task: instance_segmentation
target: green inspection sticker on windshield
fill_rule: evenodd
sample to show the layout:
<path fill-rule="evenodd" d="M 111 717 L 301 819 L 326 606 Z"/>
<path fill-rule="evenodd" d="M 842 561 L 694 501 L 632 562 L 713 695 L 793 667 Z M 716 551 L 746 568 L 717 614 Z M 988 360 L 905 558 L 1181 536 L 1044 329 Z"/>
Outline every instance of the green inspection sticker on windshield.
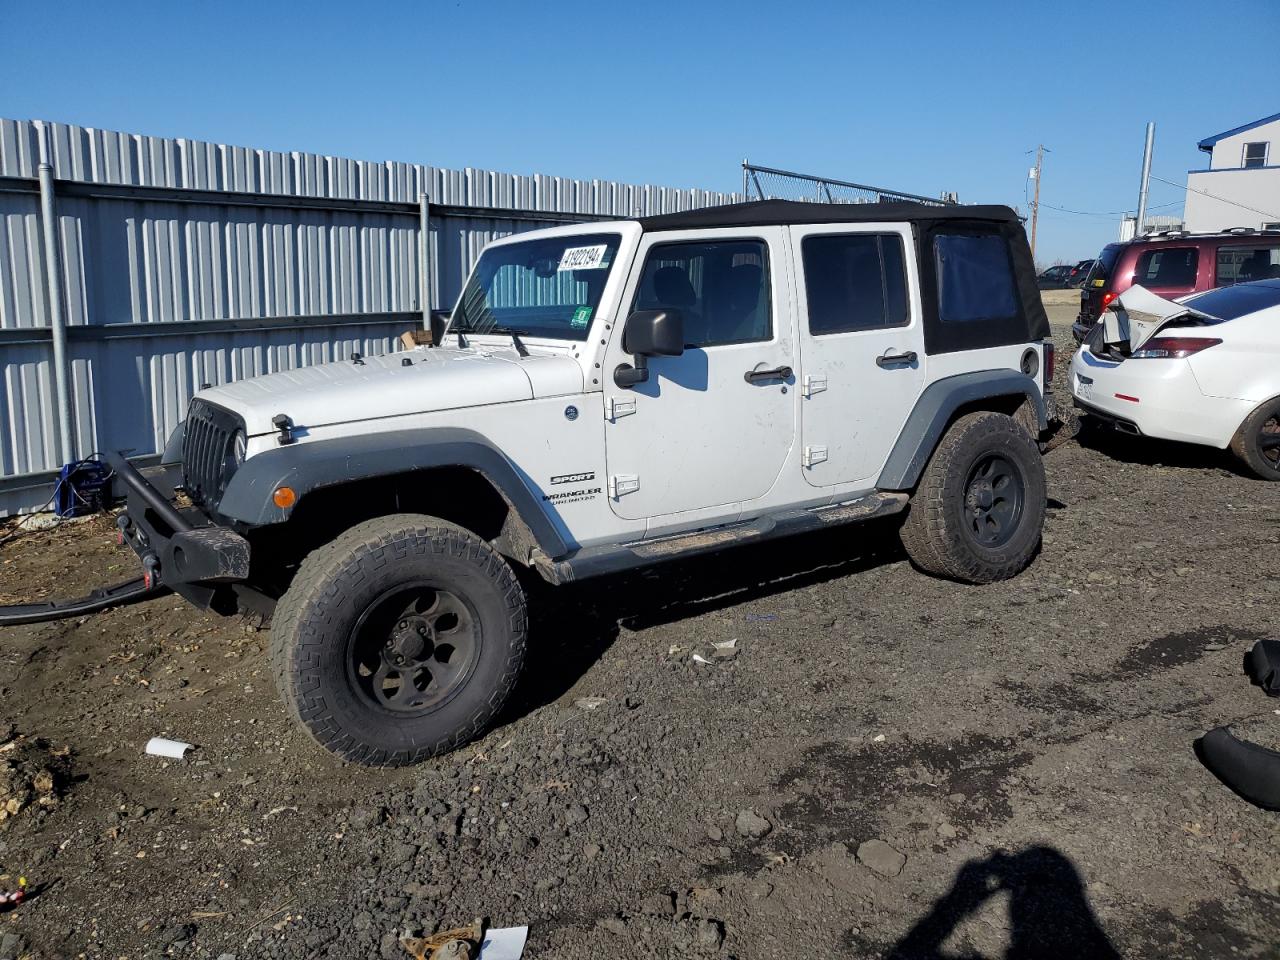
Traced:
<path fill-rule="evenodd" d="M 590 306 L 580 306 L 575 311 L 571 319 L 571 326 L 577 328 L 583 328 L 588 326 L 593 311 Z"/>

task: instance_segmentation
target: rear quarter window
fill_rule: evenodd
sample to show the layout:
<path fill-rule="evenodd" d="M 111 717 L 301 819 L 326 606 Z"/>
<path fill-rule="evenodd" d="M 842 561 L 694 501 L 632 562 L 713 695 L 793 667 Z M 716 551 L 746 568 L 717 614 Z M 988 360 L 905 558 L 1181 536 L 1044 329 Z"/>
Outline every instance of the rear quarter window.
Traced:
<path fill-rule="evenodd" d="M 942 323 L 961 323 L 1016 317 L 1019 312 L 1014 276 L 1007 241 L 1000 235 L 944 235 L 935 236 L 934 251 L 938 291 L 938 315 Z"/>
<path fill-rule="evenodd" d="M 1224 286 L 1237 283 L 1280 278 L 1280 244 L 1234 244 L 1219 247 L 1216 259 L 1215 286 Z"/>

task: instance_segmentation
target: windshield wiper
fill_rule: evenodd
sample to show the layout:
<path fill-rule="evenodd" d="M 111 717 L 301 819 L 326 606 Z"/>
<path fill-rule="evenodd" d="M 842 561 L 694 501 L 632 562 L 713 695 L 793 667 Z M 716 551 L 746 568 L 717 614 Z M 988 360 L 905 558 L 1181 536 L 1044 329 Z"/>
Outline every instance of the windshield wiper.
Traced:
<path fill-rule="evenodd" d="M 521 338 L 526 332 L 504 326 L 494 326 L 485 331 L 487 333 L 492 333 L 509 335 L 512 339 L 513 344 L 518 353 L 522 357 L 527 357 L 530 355 L 528 350 Z"/>

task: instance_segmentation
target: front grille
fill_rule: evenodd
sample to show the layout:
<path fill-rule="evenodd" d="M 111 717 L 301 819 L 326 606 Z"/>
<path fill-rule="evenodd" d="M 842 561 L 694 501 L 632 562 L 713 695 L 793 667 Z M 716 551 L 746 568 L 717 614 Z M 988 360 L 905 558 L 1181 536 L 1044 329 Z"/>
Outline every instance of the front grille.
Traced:
<path fill-rule="evenodd" d="M 182 463 L 184 488 L 194 503 L 215 509 L 234 469 L 232 454 L 233 437 L 240 425 L 239 419 L 230 412 L 200 399 L 193 399 L 189 407 L 184 429 Z"/>

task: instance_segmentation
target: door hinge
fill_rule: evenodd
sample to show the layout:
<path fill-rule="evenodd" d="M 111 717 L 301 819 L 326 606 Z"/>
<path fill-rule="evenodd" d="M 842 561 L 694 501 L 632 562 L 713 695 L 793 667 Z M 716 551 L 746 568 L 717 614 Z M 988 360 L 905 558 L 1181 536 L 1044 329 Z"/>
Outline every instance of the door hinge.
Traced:
<path fill-rule="evenodd" d="M 806 446 L 803 452 L 802 463 L 805 468 L 811 467 L 828 459 L 828 448 L 825 446 L 818 446 Z"/>
<path fill-rule="evenodd" d="M 606 419 L 613 421 L 636 413 L 636 402 L 634 399 L 628 400 L 610 397 L 606 401 Z"/>
<path fill-rule="evenodd" d="M 622 475 L 611 475 L 608 482 L 609 497 L 617 499 L 626 494 L 637 491 L 640 487 L 638 476 L 634 475 L 620 474 Z"/>
<path fill-rule="evenodd" d="M 803 397 L 809 398 L 816 394 L 827 390 L 827 378 L 824 376 L 806 375 L 803 380 Z"/>

